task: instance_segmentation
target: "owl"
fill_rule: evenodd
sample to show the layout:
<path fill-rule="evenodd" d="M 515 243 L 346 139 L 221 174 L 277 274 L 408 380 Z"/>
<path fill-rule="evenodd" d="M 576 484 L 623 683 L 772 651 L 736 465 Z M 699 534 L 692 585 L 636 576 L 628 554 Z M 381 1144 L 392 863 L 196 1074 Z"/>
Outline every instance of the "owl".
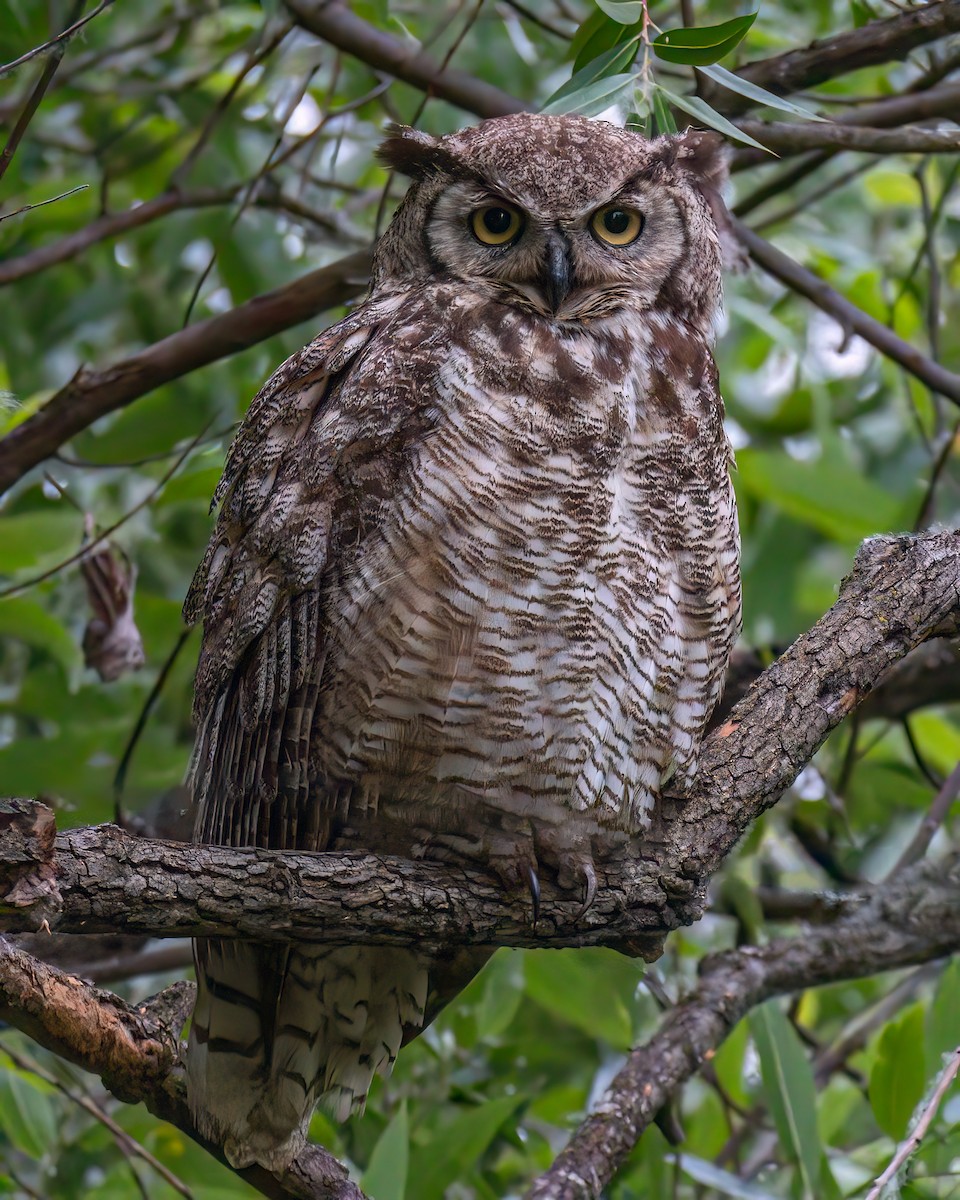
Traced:
<path fill-rule="evenodd" d="M 641 835 L 662 788 L 688 783 L 740 622 L 738 532 L 722 406 L 711 347 L 721 296 L 718 190 L 725 174 L 719 139 L 699 131 L 648 140 L 610 124 L 574 116 L 513 115 L 439 138 L 394 127 L 379 155 L 413 182 L 376 249 L 369 299 L 281 366 L 255 399 L 231 448 L 214 501 L 221 506 L 215 531 L 186 601 L 186 619 L 204 622 L 194 708 L 198 734 L 191 776 L 198 842 L 304 851 L 342 849 L 475 863 L 538 898 L 541 876 L 591 902 L 598 860 Z M 198 993 L 188 1049 L 188 1095 L 198 1127 L 236 1164 L 283 1168 L 301 1147 L 314 1104 L 322 1100 L 339 1119 L 362 1106 L 371 1082 L 481 965 L 489 951 L 453 948 L 445 958 L 400 948 L 260 944 L 207 938 L 195 944 Z"/>

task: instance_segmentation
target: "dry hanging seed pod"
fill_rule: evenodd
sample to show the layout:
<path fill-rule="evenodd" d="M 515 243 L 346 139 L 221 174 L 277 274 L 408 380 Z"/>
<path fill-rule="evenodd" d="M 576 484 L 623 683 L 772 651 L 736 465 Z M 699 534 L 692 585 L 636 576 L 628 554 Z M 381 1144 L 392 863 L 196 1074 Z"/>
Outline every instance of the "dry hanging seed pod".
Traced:
<path fill-rule="evenodd" d="M 85 629 L 82 643 L 86 665 L 94 668 L 105 682 L 115 681 L 128 671 L 140 670 L 145 660 L 142 639 L 133 616 L 133 599 L 137 570 L 124 553 L 108 542 L 100 542 L 82 559 L 80 565 L 92 614 Z M 93 537 L 93 522 L 88 513 L 86 520 L 86 537 Z"/>

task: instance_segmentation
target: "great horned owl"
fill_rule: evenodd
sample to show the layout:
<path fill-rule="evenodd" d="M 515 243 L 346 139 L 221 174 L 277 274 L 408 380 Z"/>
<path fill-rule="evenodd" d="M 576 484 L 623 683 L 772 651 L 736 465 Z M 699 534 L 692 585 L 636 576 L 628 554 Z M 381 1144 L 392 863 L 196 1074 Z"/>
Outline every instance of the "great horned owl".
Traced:
<path fill-rule="evenodd" d="M 739 620 L 738 533 L 711 341 L 720 299 L 720 247 L 713 212 L 724 168 L 716 137 L 696 132 L 647 140 L 609 124 L 570 116 L 515 115 L 440 138 L 396 128 L 381 149 L 382 160 L 414 181 L 376 250 L 370 298 L 283 365 L 257 396 L 232 446 L 216 496 L 221 515 L 184 609 L 205 627 L 196 687 L 197 748 L 192 773 L 199 842 L 315 851 L 347 847 L 404 855 L 467 855 L 513 882 L 547 871 L 589 896 L 605 838 L 640 834 L 665 780 L 691 778 L 705 722 L 717 698 Z M 412 950 L 262 945 L 212 939 L 196 943 L 198 994 L 187 1063 L 190 1100 L 198 1124 L 238 1164 L 284 1165 L 298 1149 L 315 1102 L 324 1098 L 341 1119 L 363 1103 L 371 1080 L 482 962 L 485 951 L 434 961 Z"/>

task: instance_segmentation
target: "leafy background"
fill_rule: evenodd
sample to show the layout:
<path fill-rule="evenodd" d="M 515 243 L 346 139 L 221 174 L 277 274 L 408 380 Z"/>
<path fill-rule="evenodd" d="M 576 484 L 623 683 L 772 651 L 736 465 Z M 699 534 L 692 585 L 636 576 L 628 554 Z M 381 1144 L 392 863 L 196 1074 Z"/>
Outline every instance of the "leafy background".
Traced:
<path fill-rule="evenodd" d="M 74 42 L 1 184 L 0 267 L 111 214 L 178 189 L 174 211 L 6 287 L 0 323 L 0 435 L 12 429 L 85 364 L 105 365 L 367 244 L 399 195 L 371 156 L 387 118 L 441 133 L 463 125 L 466 115 L 290 27 L 282 5 L 205 0 L 126 0 L 102 12 Z M 609 951 L 502 952 L 375 1090 L 365 1117 L 338 1128 L 318 1114 L 312 1135 L 351 1164 L 374 1200 L 509 1197 L 547 1164 L 635 1041 L 648 1037 L 707 951 L 769 937 L 780 928 L 763 915 L 757 885 L 828 889 L 883 876 L 909 839 L 941 779 L 960 759 L 957 709 L 932 706 L 902 722 L 862 721 L 835 734 L 786 799 L 752 832 L 717 881 L 713 910 L 696 928 L 679 932 L 654 972 Z M 4 794 L 56 796 L 61 825 L 111 820 L 115 774 L 161 672 L 167 673 L 127 770 L 122 804 L 136 814 L 165 798 L 175 807 L 191 744 L 190 704 L 195 635 L 173 662 L 183 595 L 210 531 L 208 504 L 231 432 L 262 380 L 342 308 L 189 375 L 93 425 L 3 497 L 0 524 L 0 778 Z M 719 360 L 733 441 L 744 545 L 745 643 L 767 658 L 829 608 L 861 538 L 959 520 L 956 415 L 900 369 L 756 269 L 730 278 Z M 944 963 L 803 993 L 757 1011 L 734 1032 L 679 1104 L 680 1145 L 651 1128 L 609 1193 L 614 1198 L 863 1196 L 960 1033 L 960 965 Z M 959 372 L 960 207 L 956 158 L 839 153 L 750 213 L 750 222 L 867 312 Z M 468 5 L 371 0 L 352 9 L 374 25 L 536 106 L 597 111 L 619 101 L 623 116 L 651 131 L 689 118 L 669 104 L 691 90 L 691 40 L 677 62 L 641 52 L 642 5 L 581 1 Z M 64 1066 L 12 1030 L 0 1030 L 0 1193 L 58 1198 L 192 1195 L 202 1200 L 253 1193 L 175 1130 L 109 1099 L 96 1080 Z M 83 663 L 84 587 L 75 565 L 56 569 L 80 547 L 86 513 L 103 530 L 136 509 L 112 538 L 137 568 L 136 617 L 148 658 L 143 670 L 106 685 Z M 728 69 L 893 13 L 902 5 L 821 0 L 766 0 L 757 19 L 706 41 Z M 798 102 L 829 117 L 861 98 L 898 94 L 955 50 L 942 47 L 830 81 Z M 960 1091 L 952 1089 L 900 1194 L 914 1198 L 960 1196 Z M 69 22 L 73 4 L 0 0 L 0 60 L 9 62 Z M 0 113 L 9 130 L 33 81 L 36 63 L 0 77 Z M 748 6 L 700 0 L 689 6 L 699 29 L 749 15 Z M 785 168 L 770 158 L 733 176 L 734 204 Z M 157 991 L 176 971 L 115 984 L 132 998 Z M 664 30 L 681 24 L 677 5 L 652 2 L 648 14 Z M 110 1129 L 76 1098 L 110 1113 Z"/>

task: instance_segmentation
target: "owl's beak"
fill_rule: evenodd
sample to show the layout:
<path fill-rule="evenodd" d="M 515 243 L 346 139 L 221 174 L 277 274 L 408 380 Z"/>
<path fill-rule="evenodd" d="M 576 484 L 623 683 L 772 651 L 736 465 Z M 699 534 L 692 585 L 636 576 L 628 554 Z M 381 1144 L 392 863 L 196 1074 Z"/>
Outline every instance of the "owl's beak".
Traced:
<path fill-rule="evenodd" d="M 573 268 L 570 259 L 570 245 L 560 233 L 551 233 L 547 238 L 545 272 L 543 283 L 544 289 L 552 310 L 556 314 L 573 285 Z"/>

